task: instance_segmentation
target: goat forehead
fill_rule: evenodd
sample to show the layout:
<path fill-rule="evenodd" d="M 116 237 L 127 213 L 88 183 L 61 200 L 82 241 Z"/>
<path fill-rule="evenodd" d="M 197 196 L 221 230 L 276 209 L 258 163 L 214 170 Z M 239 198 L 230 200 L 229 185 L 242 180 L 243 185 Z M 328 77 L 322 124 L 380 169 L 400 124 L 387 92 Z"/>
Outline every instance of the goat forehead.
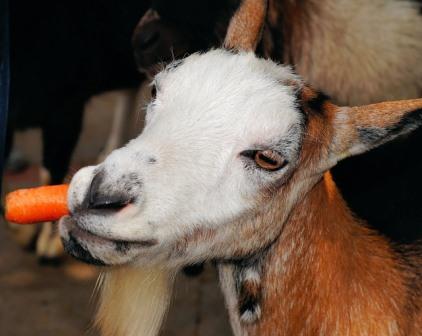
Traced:
<path fill-rule="evenodd" d="M 157 76 L 156 80 L 159 90 L 159 94 L 154 108 L 167 129 L 183 124 L 184 131 L 190 129 L 193 136 L 215 132 L 221 135 L 228 134 L 240 136 L 273 137 L 287 132 L 289 128 L 300 120 L 300 115 L 295 106 L 296 100 L 293 92 L 293 88 L 280 83 L 298 79 L 288 68 L 279 66 L 268 60 L 259 59 L 252 54 L 235 54 L 222 50 L 215 50 L 201 55 L 197 54 L 190 56 L 165 70 Z"/>

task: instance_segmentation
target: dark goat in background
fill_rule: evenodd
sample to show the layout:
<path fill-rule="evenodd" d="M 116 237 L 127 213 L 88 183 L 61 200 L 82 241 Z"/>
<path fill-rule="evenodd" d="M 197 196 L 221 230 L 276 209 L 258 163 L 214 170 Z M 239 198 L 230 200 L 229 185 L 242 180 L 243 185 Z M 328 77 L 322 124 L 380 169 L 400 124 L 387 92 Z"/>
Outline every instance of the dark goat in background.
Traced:
<path fill-rule="evenodd" d="M 192 0 L 173 1 L 159 0 L 153 0 L 149 9 L 139 22 L 134 32 L 132 40 L 135 58 L 139 71 L 147 73 L 151 78 L 159 69 L 156 64 L 169 62 L 175 58 L 181 58 L 194 52 L 207 50 L 212 47 L 220 45 L 225 34 L 229 21 L 239 4 L 239 0 L 204 0 L 200 1 Z"/>
<path fill-rule="evenodd" d="M 369 34 L 360 31 L 360 39 L 355 39 L 355 45 L 344 46 L 345 37 L 351 33 L 358 37 L 359 32 L 341 30 L 342 25 L 353 30 L 353 21 L 342 22 L 340 18 L 337 26 L 327 27 L 327 17 L 323 17 L 320 10 L 329 8 L 324 6 L 328 1 L 304 1 L 270 0 L 267 22 L 258 51 L 261 55 L 294 65 L 299 73 L 316 88 L 332 96 L 333 100 L 345 104 L 362 104 L 388 99 L 410 98 L 422 95 L 422 78 L 415 78 L 413 66 L 422 60 L 422 54 L 410 55 L 413 65 L 405 64 L 410 59 L 402 60 L 398 57 L 392 67 L 401 66 L 409 78 L 402 77 L 402 82 L 394 83 L 394 74 L 379 69 L 375 83 L 363 77 L 351 84 L 353 74 L 360 73 L 368 66 L 372 72 L 389 54 L 380 52 L 371 62 L 364 57 L 365 53 L 356 55 L 356 50 Z M 422 158 L 417 154 L 422 146 L 422 130 L 418 130 L 407 138 L 387 145 L 366 154 L 346 160 L 333 169 L 333 174 L 344 196 L 355 212 L 376 228 L 394 240 L 408 242 L 422 237 L 422 213 L 420 209 L 422 181 L 416 177 L 422 170 Z M 173 1 L 152 1 L 152 7 L 140 21 L 133 37 L 133 42 L 138 68 L 152 75 L 156 71 L 155 64 L 159 61 L 168 61 L 172 59 L 171 49 L 176 57 L 219 45 L 225 33 L 229 19 L 240 2 L 227 0 L 204 3 L 200 10 L 195 9 L 199 2 L 185 0 L 175 2 L 178 8 L 188 8 L 184 10 L 175 10 Z M 364 12 L 375 9 L 363 3 L 359 13 L 352 14 L 355 20 L 360 14 L 368 22 L 369 15 L 382 15 L 390 5 L 407 7 L 407 20 L 412 19 L 414 33 L 422 29 L 421 1 L 396 1 L 378 1 L 378 13 L 368 14 Z M 349 58 L 357 57 L 352 64 L 339 62 L 336 57 L 340 49 L 325 55 L 324 65 L 320 66 L 318 59 L 311 59 L 314 52 L 323 50 L 328 43 L 338 48 L 350 48 Z M 388 51 L 390 46 L 395 46 L 403 36 L 391 34 L 392 40 L 388 36 L 366 44 L 368 55 L 376 50 L 375 45 Z M 348 10 L 338 6 L 330 11 L 328 18 L 344 17 L 338 13 Z M 372 32 L 383 34 L 390 32 L 378 25 L 374 19 L 371 28 Z M 320 23 L 313 32 L 308 26 L 310 18 L 316 23 L 320 14 Z M 399 92 L 390 83 L 409 87 L 409 91 Z M 337 68 L 346 69 L 342 77 L 336 75 Z M 329 39 L 330 34 L 335 28 L 338 39 Z M 316 69 L 320 73 L 319 77 L 310 73 Z M 309 42 L 316 47 L 310 49 L 305 47 Z M 193 17 L 188 10 L 189 8 L 196 13 Z M 378 88 L 378 92 L 371 93 L 373 88 Z M 399 54 L 407 50 L 394 50 Z M 208 9 L 214 14 L 208 16 Z M 390 89 L 379 90 L 384 86 Z M 422 45 L 422 35 L 419 40 Z M 330 1 L 335 4 L 340 2 Z"/>

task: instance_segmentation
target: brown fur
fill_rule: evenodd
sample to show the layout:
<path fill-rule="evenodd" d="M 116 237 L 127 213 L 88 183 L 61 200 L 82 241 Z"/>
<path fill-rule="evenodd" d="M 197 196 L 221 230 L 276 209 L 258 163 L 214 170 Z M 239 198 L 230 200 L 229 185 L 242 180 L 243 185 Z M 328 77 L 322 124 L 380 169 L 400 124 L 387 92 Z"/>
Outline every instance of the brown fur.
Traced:
<path fill-rule="evenodd" d="M 402 118 L 403 114 L 422 108 L 420 99 L 415 99 L 411 100 L 386 102 L 358 107 L 353 107 L 354 124 L 358 126 L 363 126 L 380 127 L 385 128 L 390 126 L 396 124 L 398 120 Z"/>
<path fill-rule="evenodd" d="M 271 249 L 264 266 L 262 313 L 262 318 L 248 330 L 254 335 L 417 335 L 422 327 L 421 298 L 408 287 L 408 279 L 414 278 L 414 271 L 405 265 L 400 255 L 395 252 L 383 238 L 376 235 L 354 218 L 338 191 L 328 172 L 295 208 L 279 239 Z M 417 281 L 419 287 L 422 279 L 418 277 Z M 422 259 L 416 259 L 420 266 Z"/>
<path fill-rule="evenodd" d="M 255 50 L 261 35 L 262 27 L 262 23 L 265 17 L 267 8 L 267 1 L 243 0 L 241 5 L 231 20 L 227 32 L 226 38 L 224 44 L 228 48 L 235 48 L 239 50 Z"/>

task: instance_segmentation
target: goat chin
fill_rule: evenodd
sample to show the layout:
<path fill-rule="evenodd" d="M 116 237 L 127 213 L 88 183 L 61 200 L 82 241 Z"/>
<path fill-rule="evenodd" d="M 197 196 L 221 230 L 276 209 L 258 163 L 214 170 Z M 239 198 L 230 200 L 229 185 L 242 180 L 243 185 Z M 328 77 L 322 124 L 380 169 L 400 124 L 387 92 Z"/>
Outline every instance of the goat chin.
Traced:
<path fill-rule="evenodd" d="M 100 275 L 98 286 L 100 291 L 99 304 L 95 324 L 100 328 L 102 336 L 151 336 L 158 335 L 159 331 L 169 307 L 175 276 L 175 272 L 157 267 L 142 268 L 126 267 L 122 267 L 108 271 Z"/>

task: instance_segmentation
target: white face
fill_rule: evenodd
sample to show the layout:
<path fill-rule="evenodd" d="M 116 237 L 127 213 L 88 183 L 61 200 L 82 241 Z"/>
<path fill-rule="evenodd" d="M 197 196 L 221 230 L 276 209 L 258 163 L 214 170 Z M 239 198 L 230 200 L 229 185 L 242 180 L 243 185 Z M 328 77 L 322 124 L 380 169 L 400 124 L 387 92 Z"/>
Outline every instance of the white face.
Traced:
<path fill-rule="evenodd" d="M 62 219 L 60 230 L 67 251 L 79 258 L 89 262 L 111 265 L 129 263 L 158 263 L 178 266 L 203 259 L 232 257 L 233 238 L 241 230 L 239 220 L 254 213 L 263 192 L 275 185 L 282 185 L 294 169 L 300 149 L 303 130 L 303 117 L 297 107 L 293 88 L 282 83 L 299 80 L 285 67 L 277 66 L 271 61 L 259 59 L 251 53 L 237 54 L 222 50 L 215 50 L 201 55 L 196 54 L 170 65 L 155 77 L 156 97 L 147 108 L 146 126 L 141 135 L 113 153 L 101 165 L 81 169 L 72 180 L 69 192 L 69 204 L 72 216 Z M 250 157 L 255 151 L 267 149 L 277 152 L 286 162 L 281 168 L 274 171 L 263 169 Z M 247 253 L 247 242 L 240 240 L 236 244 Z"/>

